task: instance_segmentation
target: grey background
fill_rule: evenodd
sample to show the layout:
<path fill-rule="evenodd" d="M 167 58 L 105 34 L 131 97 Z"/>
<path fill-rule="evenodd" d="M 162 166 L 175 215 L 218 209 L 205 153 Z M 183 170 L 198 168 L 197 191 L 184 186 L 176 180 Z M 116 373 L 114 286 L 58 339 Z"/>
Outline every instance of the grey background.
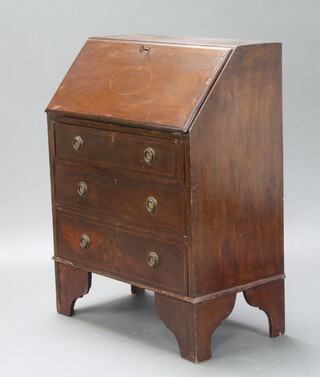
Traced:
<path fill-rule="evenodd" d="M 261 375 L 320 376 L 318 355 L 320 350 L 319 299 L 319 222 L 320 100 L 319 92 L 320 42 L 320 2 L 316 0 L 222 0 L 212 1 L 168 0 L 103 1 L 93 0 L 35 1 L 0 0 L 0 121 L 0 183 L 0 281 L 1 285 L 0 332 L 0 373 L 4 376 L 91 376 L 147 376 L 212 375 L 227 376 Z M 139 32 L 143 33 L 279 41 L 283 43 L 284 150 L 285 164 L 285 232 L 287 287 L 287 335 L 275 340 L 268 339 L 266 315 L 246 305 L 240 295 L 233 313 L 214 334 L 214 359 L 197 366 L 180 359 L 174 337 L 155 316 L 152 293 L 139 297 L 131 297 L 128 285 L 96 276 L 90 294 L 77 302 L 77 314 L 72 319 L 55 314 L 55 302 L 52 255 L 51 211 L 46 121 L 44 110 L 73 60 L 88 37 Z"/>

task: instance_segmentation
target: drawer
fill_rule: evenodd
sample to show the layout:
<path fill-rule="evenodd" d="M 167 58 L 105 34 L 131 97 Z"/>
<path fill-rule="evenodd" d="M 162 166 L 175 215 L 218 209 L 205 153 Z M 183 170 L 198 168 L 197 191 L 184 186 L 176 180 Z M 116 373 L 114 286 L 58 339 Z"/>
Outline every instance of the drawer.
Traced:
<path fill-rule="evenodd" d="M 67 214 L 61 211 L 57 211 L 57 249 L 56 253 L 58 257 L 72 262 L 79 263 L 86 267 L 115 275 L 115 277 L 126 278 L 135 282 L 145 283 L 151 287 L 168 289 L 183 294 L 187 293 L 187 282 L 186 251 L 185 246 L 157 240 L 153 238 L 142 237 L 133 233 L 117 229 L 113 229 L 100 223 L 96 223 L 79 216 Z"/>
<path fill-rule="evenodd" d="M 160 229 L 181 234 L 186 234 L 185 217 L 185 191 L 182 189 L 167 187 L 124 178 L 117 178 L 110 176 L 90 174 L 86 173 L 85 170 L 76 170 L 60 166 L 56 166 L 55 177 L 56 202 L 86 210 L 95 211 L 104 214 L 109 217 L 116 219 L 117 222 L 121 222 L 121 219 L 139 226 L 154 229 Z M 155 204 L 155 211 L 150 211 Z"/>
<path fill-rule="evenodd" d="M 177 175 L 177 153 L 176 142 L 171 140 L 161 140 L 148 137 L 109 131 L 69 125 L 57 123 L 55 128 L 56 138 L 56 155 L 62 159 L 70 159 L 79 161 L 92 163 L 113 168 L 119 168 L 135 172 L 146 173 L 149 175 L 156 175 L 174 179 Z"/>

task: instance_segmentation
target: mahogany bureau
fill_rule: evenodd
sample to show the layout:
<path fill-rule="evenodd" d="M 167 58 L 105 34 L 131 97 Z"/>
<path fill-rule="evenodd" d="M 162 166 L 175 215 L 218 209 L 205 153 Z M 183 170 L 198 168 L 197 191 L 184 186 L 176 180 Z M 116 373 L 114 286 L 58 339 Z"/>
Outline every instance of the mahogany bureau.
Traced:
<path fill-rule="evenodd" d="M 144 289 L 154 291 L 156 308 L 160 318 L 176 337 L 183 357 L 196 363 L 211 358 L 211 337 L 214 331 L 232 311 L 237 293 L 243 292 L 248 303 L 265 311 L 268 317 L 270 337 L 284 334 L 283 200 L 282 143 L 281 44 L 240 41 L 136 35 L 89 38 L 72 65 L 47 108 L 52 189 L 57 301 L 58 313 L 72 316 L 75 301 L 89 291 L 92 272 L 130 283 L 132 293 L 142 293 Z"/>

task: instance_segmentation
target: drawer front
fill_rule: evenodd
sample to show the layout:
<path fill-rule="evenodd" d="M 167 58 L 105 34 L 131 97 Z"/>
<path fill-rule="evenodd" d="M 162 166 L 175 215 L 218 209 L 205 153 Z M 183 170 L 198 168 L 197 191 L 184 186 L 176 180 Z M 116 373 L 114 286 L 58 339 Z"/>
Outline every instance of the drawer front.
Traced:
<path fill-rule="evenodd" d="M 175 141 L 154 139 L 154 138 L 116 132 L 88 128 L 56 123 L 56 153 L 58 157 L 62 158 L 94 163 L 114 168 L 118 168 L 155 175 L 163 176 L 169 178 L 175 178 L 177 175 L 177 153 Z"/>
<path fill-rule="evenodd" d="M 79 216 L 67 214 L 61 211 L 57 211 L 57 248 L 56 253 L 58 257 L 101 271 L 138 282 L 145 283 L 151 287 L 168 289 L 186 295 L 187 285 L 186 247 L 136 235 L 120 229 L 116 230 L 101 224 L 95 223 Z M 151 265 L 156 260 L 158 264 Z"/>
<path fill-rule="evenodd" d="M 65 168 L 66 167 L 56 166 L 55 174 L 56 176 L 56 202 L 59 204 L 65 204 L 85 210 L 95 211 L 115 219 L 119 223 L 122 219 L 139 226 L 155 229 L 160 229 L 178 233 L 185 234 L 185 194 L 182 189 L 166 188 L 162 186 L 145 183 L 138 181 L 99 175 L 88 174 L 83 171 Z M 154 203 L 156 207 L 155 211 L 151 213 L 150 208 Z"/>

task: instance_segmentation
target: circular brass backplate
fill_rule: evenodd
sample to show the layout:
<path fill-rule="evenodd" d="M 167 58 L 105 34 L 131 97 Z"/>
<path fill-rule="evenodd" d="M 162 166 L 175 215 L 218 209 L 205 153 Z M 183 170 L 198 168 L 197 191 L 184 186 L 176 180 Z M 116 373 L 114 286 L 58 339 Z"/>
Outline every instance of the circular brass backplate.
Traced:
<path fill-rule="evenodd" d="M 80 245 L 82 249 L 87 250 L 89 249 L 90 245 L 90 241 L 89 237 L 85 234 L 82 234 L 80 238 Z"/>
<path fill-rule="evenodd" d="M 154 163 L 156 155 L 154 149 L 150 147 L 149 147 L 144 150 L 144 159 L 146 163 L 151 165 L 152 164 Z"/>
<path fill-rule="evenodd" d="M 78 152 L 82 150 L 84 144 L 83 139 L 79 136 L 75 136 L 73 139 L 73 148 Z"/>
<path fill-rule="evenodd" d="M 87 195 L 88 191 L 88 187 L 86 183 L 82 181 L 78 183 L 77 189 L 78 193 L 81 197 L 85 197 Z"/>
<path fill-rule="evenodd" d="M 156 199 L 153 197 L 148 197 L 146 201 L 146 205 L 147 209 L 150 213 L 154 213 L 156 212 L 158 207 L 158 203 Z"/>
<path fill-rule="evenodd" d="M 159 262 L 159 258 L 157 254 L 158 253 L 152 252 L 151 251 L 148 255 L 148 263 L 150 267 L 155 268 L 158 266 Z"/>

